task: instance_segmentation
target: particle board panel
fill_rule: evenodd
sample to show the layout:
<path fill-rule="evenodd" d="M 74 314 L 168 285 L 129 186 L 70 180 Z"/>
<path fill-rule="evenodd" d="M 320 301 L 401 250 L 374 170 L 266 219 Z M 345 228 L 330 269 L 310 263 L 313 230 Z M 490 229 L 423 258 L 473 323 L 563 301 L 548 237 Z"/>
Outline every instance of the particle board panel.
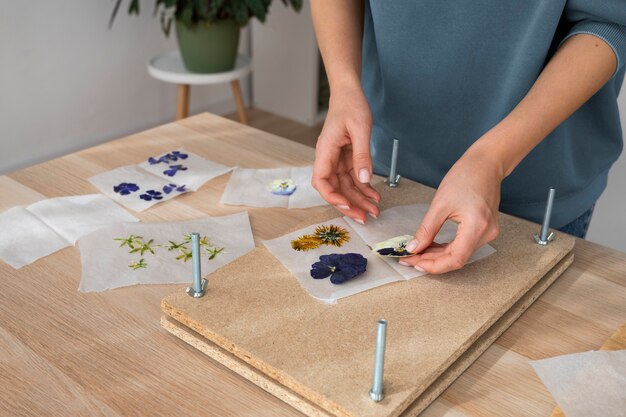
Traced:
<path fill-rule="evenodd" d="M 437 380 L 485 334 L 572 250 L 576 239 L 560 233 L 550 245 L 542 247 L 534 243 L 532 235 L 537 232 L 537 225 L 506 215 L 500 215 L 500 237 L 492 243 L 498 252 L 490 257 L 443 276 L 430 276 L 386 285 L 341 300 L 335 305 L 322 304 L 309 296 L 285 268 L 262 246 L 209 276 L 208 292 L 202 299 L 192 299 L 182 289 L 162 300 L 162 309 L 168 315 L 266 376 L 330 415 L 340 416 L 397 417 L 413 405 Z M 389 321 L 385 370 L 386 397 L 381 403 L 373 403 L 366 395 L 370 385 L 376 321 L 383 317 Z M 378 186 L 383 195 L 383 208 L 430 200 L 432 189 L 404 180 L 398 189 L 389 189 L 382 184 Z M 339 214 L 331 208 L 296 228 L 335 218 Z"/>
<path fill-rule="evenodd" d="M 564 258 L 478 339 L 468 349 L 462 356 L 458 359 L 410 405 L 400 417 L 413 417 L 418 415 L 433 401 L 505 331 L 562 273 L 573 262 L 574 256 L 571 252 Z M 259 371 L 171 317 L 164 315 L 161 319 L 161 326 L 172 334 L 233 371 L 305 414 L 312 417 L 327 417 L 332 416 L 304 398 Z"/>

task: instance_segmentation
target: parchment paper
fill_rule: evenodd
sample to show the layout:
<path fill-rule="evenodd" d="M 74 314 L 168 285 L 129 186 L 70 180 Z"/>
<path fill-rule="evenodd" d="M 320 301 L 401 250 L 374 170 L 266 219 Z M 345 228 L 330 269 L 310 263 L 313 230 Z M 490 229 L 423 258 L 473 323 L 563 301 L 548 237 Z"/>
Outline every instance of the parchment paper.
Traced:
<path fill-rule="evenodd" d="M 75 244 L 77 239 L 100 228 L 123 222 L 135 222 L 139 220 L 105 197 L 97 194 L 89 195 L 61 197 L 43 200 L 26 207 L 14 207 L 0 215 L 0 258 L 16 269 L 20 268 L 65 247 Z"/>
<path fill-rule="evenodd" d="M 366 244 L 370 246 L 393 237 L 403 235 L 413 235 L 429 208 L 429 204 L 414 204 L 398 206 L 382 211 L 377 219 L 370 219 L 364 226 L 345 216 L 346 222 L 359 234 Z M 397 258 L 383 258 L 389 265 L 406 279 L 414 278 L 425 274 L 412 267 L 400 265 Z M 457 226 L 453 221 L 446 221 L 434 240 L 438 243 L 446 243 L 452 241 L 456 235 Z M 475 252 L 467 262 L 470 263 L 483 258 L 495 252 L 494 248 L 489 245 L 484 245 Z"/>
<path fill-rule="evenodd" d="M 308 208 L 327 204 L 311 185 L 312 166 L 301 167 L 266 169 L 242 169 L 238 168 L 234 170 L 222 196 L 220 202 L 229 205 L 242 205 L 254 207 Z M 290 178 L 295 182 L 297 189 L 291 196 L 272 194 L 270 184 L 277 179 L 289 179 Z"/>
<path fill-rule="evenodd" d="M 158 203 L 167 201 L 189 191 L 195 191 L 208 181 L 234 169 L 205 159 L 182 149 L 175 150 L 187 155 L 186 159 L 180 159 L 173 161 L 150 164 L 147 160 L 138 165 L 125 166 L 101 173 L 88 179 L 96 187 L 109 198 L 137 212 L 143 211 Z M 116 192 L 114 188 L 123 183 L 130 183 L 136 185 L 137 189 L 130 190 L 126 193 Z M 171 176 L 164 173 L 174 165 L 181 165 L 187 169 L 174 171 Z M 145 198 L 148 191 L 157 193 L 158 198 Z M 158 155 L 153 157 L 157 160 L 164 155 Z"/>
<path fill-rule="evenodd" d="M 263 242 L 268 249 L 296 278 L 301 286 L 313 297 L 327 303 L 334 303 L 339 299 L 392 282 L 415 278 L 426 274 L 411 267 L 399 265 L 397 258 L 383 258 L 372 252 L 369 246 L 398 235 L 413 234 L 428 209 L 428 204 L 415 204 L 395 207 L 382 211 L 377 220 L 370 219 L 364 226 L 346 217 L 341 217 L 308 227 L 272 240 L 268 240 Z M 310 275 L 310 266 L 323 255 L 333 253 L 359 253 L 368 259 L 367 272 L 343 284 L 335 285 L 328 279 L 315 280 Z M 350 241 L 340 247 L 324 246 L 304 252 L 295 251 L 291 246 L 291 241 L 304 234 L 312 234 L 316 226 L 321 224 L 342 226 L 349 231 Z M 456 224 L 448 223 L 437 236 L 438 242 L 443 243 L 453 239 L 456 231 Z M 472 262 L 496 252 L 491 246 L 485 245 L 473 254 L 470 260 Z"/>
<path fill-rule="evenodd" d="M 562 410 L 567 417 L 626 417 L 626 349 L 617 351 L 593 351 L 560 356 L 531 362 L 531 364 Z"/>
<path fill-rule="evenodd" d="M 175 260 L 182 253 L 178 250 L 168 250 L 169 241 L 180 244 L 184 239 L 184 235 L 197 232 L 202 236 L 206 236 L 214 246 L 225 248 L 212 260 L 208 260 L 208 253 L 202 249 L 201 269 L 204 276 L 229 263 L 253 249 L 255 246 L 247 212 L 219 217 L 210 217 L 182 222 L 154 223 L 126 223 L 100 230 L 79 240 L 79 245 L 81 254 L 82 274 L 79 290 L 84 292 L 99 291 L 136 284 L 192 283 L 192 261 Z M 119 238 L 127 238 L 131 235 L 141 236 L 145 243 L 152 239 L 155 245 L 162 245 L 154 248 L 155 253 L 130 253 L 127 246 L 120 247 L 122 242 L 114 239 Z M 143 258 L 146 268 L 133 269 L 129 266 Z"/>

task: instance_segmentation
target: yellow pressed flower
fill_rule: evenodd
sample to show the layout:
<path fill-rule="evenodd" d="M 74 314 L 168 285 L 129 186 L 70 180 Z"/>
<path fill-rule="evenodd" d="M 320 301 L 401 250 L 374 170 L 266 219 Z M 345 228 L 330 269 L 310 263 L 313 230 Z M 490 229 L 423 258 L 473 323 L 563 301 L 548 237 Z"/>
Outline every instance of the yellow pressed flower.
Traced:
<path fill-rule="evenodd" d="M 299 251 L 307 251 L 313 249 L 318 248 L 322 242 L 317 236 L 311 235 L 302 235 L 296 239 L 291 241 L 291 245 L 294 250 Z"/>
<path fill-rule="evenodd" d="M 339 247 L 350 240 L 348 231 L 344 228 L 339 226 L 333 225 L 320 225 L 315 230 L 315 236 L 320 240 L 322 244 L 331 245 Z"/>

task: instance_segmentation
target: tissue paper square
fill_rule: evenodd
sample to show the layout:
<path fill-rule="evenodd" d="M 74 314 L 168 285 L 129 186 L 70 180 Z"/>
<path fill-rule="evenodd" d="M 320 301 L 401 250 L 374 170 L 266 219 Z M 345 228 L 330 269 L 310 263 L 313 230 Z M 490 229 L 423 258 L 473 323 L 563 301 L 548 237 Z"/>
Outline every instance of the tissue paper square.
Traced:
<path fill-rule="evenodd" d="M 108 199 L 98 194 L 90 195 L 61 197 L 48 199 L 37 202 L 25 208 L 21 207 L 15 207 L 0 215 L 0 228 L 4 231 L 0 236 L 0 258 L 16 269 L 29 264 L 62 248 L 73 245 L 79 238 L 100 228 L 123 222 L 135 222 L 139 220 Z"/>
<path fill-rule="evenodd" d="M 204 159 L 192 153 L 180 149 L 154 157 L 150 157 L 139 165 L 125 166 L 93 176 L 88 180 L 104 194 L 115 201 L 135 211 L 141 212 L 158 203 L 163 202 L 189 191 L 195 191 L 208 181 L 216 177 L 229 172 L 232 168 Z"/>
<path fill-rule="evenodd" d="M 266 169 L 237 169 L 233 172 L 220 201 L 222 204 L 233 205 L 242 205 L 254 207 L 308 208 L 327 204 L 311 184 L 312 166 L 307 167 L 301 167 Z"/>
<path fill-rule="evenodd" d="M 399 235 L 413 234 L 416 228 L 428 209 L 428 204 L 415 204 L 395 207 L 382 211 L 378 219 L 373 219 L 363 226 L 346 217 L 341 217 L 296 231 L 272 240 L 262 242 L 268 249 L 296 278 L 300 285 L 313 297 L 327 303 L 334 303 L 337 299 L 353 295 L 366 290 L 392 282 L 411 279 L 426 274 L 408 266 L 399 265 L 397 258 L 382 257 L 372 251 L 371 247 L 377 243 Z M 367 258 L 367 269 L 365 273 L 341 284 L 333 284 L 327 279 L 314 279 L 311 275 L 311 266 L 323 255 L 334 254 L 357 253 Z M 331 224 L 346 231 L 347 240 L 340 245 L 324 245 L 315 240 L 318 226 L 331 226 Z M 444 243 L 454 239 L 457 226 L 450 222 L 444 226 L 436 239 L 438 243 Z M 477 250 L 470 259 L 470 263 L 496 252 L 491 246 L 485 245 Z"/>
<path fill-rule="evenodd" d="M 136 284 L 163 284 L 191 282 L 192 271 L 190 234 L 196 232 L 200 234 L 201 268 L 203 275 L 210 273 L 252 250 L 255 246 L 247 212 L 232 215 L 179 222 L 157 223 L 126 223 L 99 230 L 82 238 L 79 242 L 81 256 L 82 272 L 79 290 L 85 292 L 99 291 Z"/>

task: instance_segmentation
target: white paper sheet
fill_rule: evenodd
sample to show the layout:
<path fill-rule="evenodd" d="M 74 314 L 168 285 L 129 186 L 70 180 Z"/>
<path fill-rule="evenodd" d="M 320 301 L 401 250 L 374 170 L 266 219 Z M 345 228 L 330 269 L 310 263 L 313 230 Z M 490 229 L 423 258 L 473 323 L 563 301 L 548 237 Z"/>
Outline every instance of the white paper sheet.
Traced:
<path fill-rule="evenodd" d="M 317 224 L 263 243 L 274 256 L 295 276 L 301 286 L 313 297 L 327 303 L 333 303 L 337 300 L 387 283 L 415 278 L 426 274 L 416 270 L 412 267 L 399 265 L 397 258 L 380 257 L 370 250 L 370 246 L 394 236 L 413 233 L 428 209 L 428 204 L 415 204 L 395 207 L 382 211 L 378 219 L 369 221 L 364 226 L 346 217 L 333 219 L 323 223 Z M 311 265 L 318 260 L 320 256 L 332 253 L 359 253 L 368 259 L 367 270 L 364 274 L 342 284 L 336 285 L 331 283 L 329 279 L 313 279 L 310 274 Z M 350 241 L 340 247 L 324 246 L 304 252 L 295 251 L 291 246 L 291 241 L 305 234 L 312 234 L 316 226 L 320 224 L 341 226 L 349 231 Z M 440 244 L 454 239 L 456 224 L 446 224 L 437 238 Z M 491 246 L 485 245 L 472 255 L 471 262 L 481 259 L 495 252 Z"/>
<path fill-rule="evenodd" d="M 15 207 L 0 215 L 0 258 L 16 269 L 20 268 L 65 247 L 73 245 L 80 237 L 100 228 L 123 222 L 135 222 L 139 220 L 105 197 L 97 194 L 89 195 L 61 197 L 43 200 L 26 207 Z"/>
<path fill-rule="evenodd" d="M 35 261 L 40 258 L 48 255 L 70 245 L 68 241 L 59 235 L 46 224 L 24 208 L 18 206 L 10 209 L 0 215 L 0 229 L 2 232 L 0 235 L 0 258 L 14 268 L 18 269 Z"/>
<path fill-rule="evenodd" d="M 232 168 L 210 161 L 183 149 L 179 149 L 166 154 L 150 157 L 145 161 L 138 165 L 125 166 L 96 175 L 88 179 L 93 184 L 104 194 L 115 201 L 133 210 L 140 212 L 145 210 L 158 203 L 166 201 L 186 192 L 195 191 L 208 181 L 214 178 L 229 172 Z M 174 159 L 158 162 L 168 155 L 179 154 L 171 157 Z M 133 187 L 123 187 L 122 184 L 131 184 Z"/>
<path fill-rule="evenodd" d="M 235 169 L 232 174 L 220 201 L 222 204 L 233 205 L 242 205 L 254 207 L 308 208 L 327 204 L 319 194 L 311 185 L 312 166 L 305 167 L 290 167 L 271 169 Z M 289 196 L 272 194 L 271 187 L 272 181 L 279 180 L 292 179 L 296 185 L 296 191 Z"/>
<path fill-rule="evenodd" d="M 344 219 L 361 237 L 369 246 L 393 237 L 403 235 L 413 235 L 429 208 L 429 204 L 414 204 L 398 206 L 382 211 L 377 219 L 371 219 L 363 226 L 345 215 Z M 395 270 L 408 280 L 425 274 L 412 267 L 400 265 L 397 258 L 391 258 L 385 257 L 384 260 Z M 438 243 L 446 243 L 452 241 L 456 235 L 457 226 L 453 221 L 446 221 L 434 240 Z M 468 261 L 468 264 L 494 253 L 495 249 L 489 245 L 484 245 L 475 252 Z"/>
<path fill-rule="evenodd" d="M 192 283 L 192 263 L 190 258 L 186 262 L 175 258 L 183 253 L 178 249 L 168 250 L 171 243 L 181 244 L 186 234 L 197 232 L 202 236 L 206 236 L 214 247 L 224 247 L 223 251 L 212 260 L 208 260 L 209 254 L 202 248 L 201 270 L 204 276 L 229 263 L 252 250 L 255 246 L 247 212 L 219 217 L 212 217 L 182 222 L 156 223 L 126 223 L 100 230 L 80 239 L 79 244 L 81 254 L 82 272 L 79 290 L 85 292 L 99 291 L 136 284 Z M 130 235 L 141 236 L 144 243 L 153 240 L 154 255 L 147 250 L 142 256 L 139 252 L 129 253 L 131 249 L 127 245 L 119 246 L 124 242 L 114 239 L 127 239 Z M 145 267 L 136 269 L 129 266 L 137 262 L 144 258 Z M 191 249 L 191 245 L 186 245 L 187 249 Z"/>
<path fill-rule="evenodd" d="M 567 417 L 626 417 L 626 350 L 619 351 L 593 351 L 560 356 L 531 362 L 531 364 Z"/>

